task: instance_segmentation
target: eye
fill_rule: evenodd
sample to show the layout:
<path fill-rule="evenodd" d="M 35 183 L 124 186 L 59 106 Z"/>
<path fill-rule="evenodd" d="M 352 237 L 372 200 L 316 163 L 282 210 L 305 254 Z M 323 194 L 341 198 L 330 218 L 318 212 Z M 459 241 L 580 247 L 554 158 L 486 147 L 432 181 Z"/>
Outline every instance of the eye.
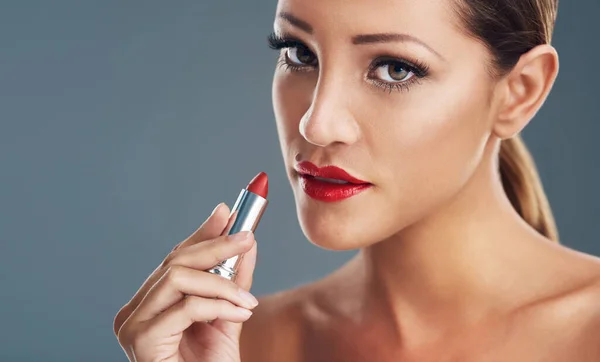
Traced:
<path fill-rule="evenodd" d="M 286 55 L 285 53 L 286 59 L 291 65 L 300 66 L 311 65 L 315 65 L 317 61 L 316 57 L 309 49 L 304 46 L 300 45 L 295 45 L 297 46 L 287 48 Z"/>
<path fill-rule="evenodd" d="M 286 69 L 291 71 L 310 70 L 314 69 L 318 62 L 316 55 L 305 45 L 300 41 L 288 35 L 280 35 L 273 33 L 271 33 L 268 38 L 269 47 L 276 50 L 284 50 L 281 54 L 282 56 L 278 59 L 278 64 Z"/>
<path fill-rule="evenodd" d="M 374 71 L 375 77 L 383 81 L 391 83 L 401 82 L 406 81 L 412 78 L 415 74 L 404 64 L 400 62 L 396 61 L 390 61 L 383 64 L 378 65 Z"/>
<path fill-rule="evenodd" d="M 421 61 L 415 59 L 411 61 L 393 57 L 385 56 L 376 59 L 371 65 L 367 77 L 374 85 L 389 91 L 396 90 L 408 90 L 416 83 L 423 79 L 427 78 L 429 74 L 429 66 Z"/>
<path fill-rule="evenodd" d="M 382 55 L 371 62 L 366 76 L 367 80 L 375 86 L 391 92 L 393 90 L 409 90 L 413 85 L 421 80 L 429 77 L 429 66 L 425 63 L 417 59 L 411 58 L 400 58 L 386 55 Z M 272 32 L 268 38 L 269 47 L 276 50 L 286 50 L 281 52 L 278 61 L 278 65 L 289 71 L 293 72 L 318 70 L 318 58 L 306 45 L 294 37 L 287 35 L 279 35 Z"/>

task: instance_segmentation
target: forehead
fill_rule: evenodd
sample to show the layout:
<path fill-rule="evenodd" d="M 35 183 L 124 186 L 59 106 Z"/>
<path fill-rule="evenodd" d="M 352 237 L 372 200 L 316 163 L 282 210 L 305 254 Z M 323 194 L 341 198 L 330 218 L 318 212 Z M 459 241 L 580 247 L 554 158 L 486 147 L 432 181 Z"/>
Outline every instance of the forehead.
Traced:
<path fill-rule="evenodd" d="M 447 31 L 454 27 L 456 18 L 450 6 L 451 0 L 279 0 L 277 7 L 277 13 L 284 12 L 291 13 L 313 25 L 317 33 L 329 30 L 362 32 L 367 31 L 408 30 L 432 33 L 438 31 Z"/>
<path fill-rule="evenodd" d="M 451 7 L 452 0 L 279 0 L 277 9 L 277 13 L 286 12 L 309 23 L 313 27 L 315 36 L 321 36 L 325 33 L 343 35 L 373 33 L 401 32 L 417 36 L 432 45 L 442 46 L 443 39 L 438 45 L 436 40 L 449 32 L 458 32 L 456 26 L 456 18 Z M 276 18 L 276 26 L 281 23 Z"/>

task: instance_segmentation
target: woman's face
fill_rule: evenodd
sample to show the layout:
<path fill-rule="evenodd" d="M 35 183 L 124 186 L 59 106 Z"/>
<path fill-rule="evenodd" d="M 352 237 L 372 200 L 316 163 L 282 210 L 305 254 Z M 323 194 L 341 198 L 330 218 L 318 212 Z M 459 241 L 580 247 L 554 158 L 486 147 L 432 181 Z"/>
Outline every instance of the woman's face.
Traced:
<path fill-rule="evenodd" d="M 490 104 L 495 84 L 485 71 L 489 55 L 483 45 L 462 33 L 447 0 L 279 0 L 271 42 L 281 53 L 273 84 L 273 101 L 279 136 L 285 163 L 294 194 L 301 227 L 311 242 L 324 248 L 342 250 L 364 247 L 392 236 L 411 224 L 425 217 L 457 194 L 466 183 L 480 163 L 491 131 L 492 114 Z M 368 184 L 359 185 L 332 183 L 304 175 L 307 169 L 297 166 L 303 162 L 310 162 L 318 167 L 334 165 Z M 325 177 L 342 177 L 325 173 Z"/>

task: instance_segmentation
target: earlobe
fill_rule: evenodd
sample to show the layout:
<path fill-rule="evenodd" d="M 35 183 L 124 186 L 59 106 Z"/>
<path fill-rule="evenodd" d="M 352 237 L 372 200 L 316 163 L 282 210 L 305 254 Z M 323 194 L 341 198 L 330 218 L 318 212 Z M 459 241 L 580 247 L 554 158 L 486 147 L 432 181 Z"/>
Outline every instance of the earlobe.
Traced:
<path fill-rule="evenodd" d="M 551 45 L 545 44 L 536 47 L 521 56 L 520 60 L 505 78 L 501 85 L 504 97 L 494 127 L 494 132 L 499 139 L 507 139 L 516 135 L 529 123 L 544 103 L 552 87 L 558 73 L 558 56 L 556 51 Z"/>

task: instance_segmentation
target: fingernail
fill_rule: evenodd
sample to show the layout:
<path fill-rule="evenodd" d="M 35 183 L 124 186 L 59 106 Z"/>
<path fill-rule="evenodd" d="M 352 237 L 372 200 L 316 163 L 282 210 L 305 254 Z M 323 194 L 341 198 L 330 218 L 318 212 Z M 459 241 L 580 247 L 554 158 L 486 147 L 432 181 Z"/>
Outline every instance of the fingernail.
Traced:
<path fill-rule="evenodd" d="M 249 238 L 251 238 L 250 237 L 252 233 L 251 231 L 243 231 L 229 236 L 229 239 L 232 241 L 243 241 Z"/>
<path fill-rule="evenodd" d="M 236 307 L 237 312 L 240 316 L 244 318 L 249 318 L 251 315 L 252 317 L 252 312 L 250 310 L 243 308 L 238 307 L 237 309 Z"/>
<path fill-rule="evenodd" d="M 209 215 L 212 216 L 219 210 L 219 209 L 223 204 L 224 203 L 219 203 L 213 210 L 211 214 Z"/>
<path fill-rule="evenodd" d="M 243 301 L 252 308 L 256 307 L 259 303 L 257 299 L 250 293 L 244 289 L 240 288 L 238 292 Z"/>

